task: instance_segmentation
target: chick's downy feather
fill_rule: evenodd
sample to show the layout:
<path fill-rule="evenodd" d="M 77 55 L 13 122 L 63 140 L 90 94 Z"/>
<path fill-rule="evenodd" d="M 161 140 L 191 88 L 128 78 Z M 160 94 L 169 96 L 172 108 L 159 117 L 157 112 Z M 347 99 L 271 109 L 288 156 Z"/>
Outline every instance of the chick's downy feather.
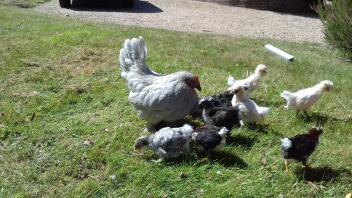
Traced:
<path fill-rule="evenodd" d="M 198 104 L 198 97 L 195 88 L 200 89 L 200 85 L 197 77 L 190 73 L 185 71 L 181 71 L 166 75 L 159 74 L 153 71 L 146 65 L 147 51 L 143 37 L 138 38 L 128 39 L 125 42 L 123 47 L 120 51 L 120 58 L 121 75 L 127 82 L 128 88 L 130 92 L 128 99 L 133 105 L 139 116 L 143 119 L 147 121 L 148 125 L 155 125 L 162 121 L 172 122 L 183 118 L 194 110 Z"/>

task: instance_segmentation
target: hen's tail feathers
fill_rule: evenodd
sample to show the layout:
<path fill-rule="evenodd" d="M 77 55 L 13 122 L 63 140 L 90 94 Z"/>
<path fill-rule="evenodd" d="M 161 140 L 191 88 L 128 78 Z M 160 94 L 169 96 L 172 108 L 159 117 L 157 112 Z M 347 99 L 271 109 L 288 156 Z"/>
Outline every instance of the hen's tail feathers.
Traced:
<path fill-rule="evenodd" d="M 284 151 L 285 150 L 286 151 L 292 147 L 292 142 L 287 138 L 283 138 L 285 139 L 281 139 L 282 145 L 281 145 Z"/>
<path fill-rule="evenodd" d="M 229 130 L 225 127 L 222 127 L 218 134 L 222 137 L 224 137 L 228 134 Z"/>
<path fill-rule="evenodd" d="M 126 39 L 122 49 L 121 48 L 119 57 L 120 65 L 120 66 L 122 70 L 121 75 L 122 77 L 126 77 L 127 74 L 132 71 L 143 75 L 147 74 L 158 75 L 157 73 L 151 70 L 150 69 L 145 63 L 147 58 L 147 48 L 144 40 L 142 36 L 138 38 Z"/>
<path fill-rule="evenodd" d="M 234 77 L 230 75 L 229 76 L 227 82 L 228 85 L 231 86 L 234 84 L 235 84 L 236 81 Z"/>

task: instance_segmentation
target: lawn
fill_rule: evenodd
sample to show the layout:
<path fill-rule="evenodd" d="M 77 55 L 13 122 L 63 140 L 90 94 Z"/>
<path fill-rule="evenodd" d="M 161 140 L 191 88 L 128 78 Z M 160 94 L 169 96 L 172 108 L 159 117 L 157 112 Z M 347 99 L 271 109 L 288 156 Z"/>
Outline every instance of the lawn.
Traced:
<path fill-rule="evenodd" d="M 296 43 L 273 40 L 255 39 L 176 32 L 161 30 L 82 22 L 66 18 L 47 16 L 28 9 L 0 6 L 0 197 L 157 197 L 279 197 L 342 197 L 352 190 L 352 92 L 351 88 L 352 64 L 338 58 L 335 53 L 324 45 L 311 43 Z M 269 106 L 272 110 L 266 120 L 268 126 L 265 132 L 258 132 L 247 127 L 232 130 L 233 142 L 225 147 L 224 151 L 207 160 L 195 153 L 178 161 L 156 164 L 150 161 L 156 157 L 152 152 L 145 150 L 142 155 L 135 154 L 133 148 L 134 140 L 143 134 L 144 122 L 140 120 L 127 100 L 128 91 L 120 73 L 118 62 L 118 53 L 124 39 L 141 35 L 146 39 L 149 56 L 147 63 L 159 73 L 168 73 L 186 69 L 200 76 L 202 87 L 202 96 L 218 93 L 226 89 L 226 81 L 229 74 L 242 78 L 247 71 L 252 71 L 258 63 L 264 63 L 270 68 L 262 86 L 253 96 L 258 104 Z M 289 173 L 285 173 L 280 148 L 280 138 L 304 132 L 315 124 L 317 118 L 326 118 L 325 130 L 318 148 L 309 161 L 314 170 L 304 173 L 300 164 L 291 164 Z M 295 117 L 295 112 L 284 110 L 285 101 L 278 95 L 285 89 L 295 90 L 312 85 L 324 79 L 334 80 L 335 90 L 325 94 L 313 110 L 315 116 L 310 120 Z M 263 46 L 269 42 L 295 55 L 295 62 L 286 62 L 268 53 Z"/>

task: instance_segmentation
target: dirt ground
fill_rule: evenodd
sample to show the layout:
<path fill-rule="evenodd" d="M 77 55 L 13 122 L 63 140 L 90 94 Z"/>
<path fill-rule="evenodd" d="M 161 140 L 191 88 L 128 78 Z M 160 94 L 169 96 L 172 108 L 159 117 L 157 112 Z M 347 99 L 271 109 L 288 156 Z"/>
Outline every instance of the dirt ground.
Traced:
<path fill-rule="evenodd" d="M 229 35 L 242 36 L 260 38 L 269 38 L 293 41 L 323 42 L 322 24 L 318 17 L 314 16 L 303 16 L 290 14 L 228 6 L 211 3 L 188 0 L 160 0 L 136 1 L 134 9 L 126 9 L 107 7 L 102 7 L 98 8 L 93 6 L 78 7 L 71 9 L 64 9 L 59 7 L 57 0 L 47 3 L 34 8 L 38 11 L 51 14 L 65 16 L 85 20 L 127 25 L 165 29 L 186 32 L 200 32 Z"/>

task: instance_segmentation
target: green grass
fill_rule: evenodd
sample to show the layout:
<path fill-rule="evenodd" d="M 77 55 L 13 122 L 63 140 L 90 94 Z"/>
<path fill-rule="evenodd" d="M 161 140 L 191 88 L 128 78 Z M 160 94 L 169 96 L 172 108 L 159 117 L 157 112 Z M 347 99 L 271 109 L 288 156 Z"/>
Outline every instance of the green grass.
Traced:
<path fill-rule="evenodd" d="M 51 0 L 1 0 L 0 2 L 0 6 L 15 6 L 23 8 L 31 8 L 36 6 L 36 5 L 50 1 Z"/>
<path fill-rule="evenodd" d="M 38 14 L 33 11 L 8 7 L 0 7 L 0 124 L 0 197 L 99 197 L 103 196 L 116 197 L 190 197 L 277 197 L 282 194 L 286 197 L 342 197 L 352 190 L 352 145 L 351 122 L 352 96 L 351 83 L 352 75 L 351 64 L 335 58 L 335 54 L 320 44 L 286 42 L 282 41 L 240 38 L 199 34 L 189 34 L 160 30 L 88 23 Z M 189 70 L 200 76 L 203 91 L 201 95 L 216 94 L 226 89 L 226 78 L 230 73 L 239 78 L 260 63 L 265 63 L 270 69 L 261 88 L 254 96 L 260 105 L 268 105 L 272 110 L 266 121 L 270 125 L 265 133 L 259 133 L 246 127 L 232 132 L 234 142 L 226 146 L 223 152 L 206 161 L 194 154 L 177 162 L 168 162 L 157 165 L 149 161 L 156 156 L 146 149 L 141 156 L 133 154 L 133 141 L 142 134 L 144 122 L 140 120 L 127 100 L 128 91 L 125 82 L 121 79 L 117 59 L 118 53 L 124 39 L 143 35 L 147 42 L 149 50 L 148 64 L 158 72 L 167 73 L 181 70 Z M 314 174 L 302 174 L 300 164 L 291 164 L 289 175 L 285 171 L 280 151 L 280 138 L 303 132 L 315 124 L 315 120 L 305 121 L 283 108 L 285 101 L 278 95 L 283 89 L 294 90 L 309 86 L 325 79 L 333 80 L 336 86 L 333 92 L 326 94 L 314 108 L 315 115 L 328 118 L 318 149 L 310 159 L 310 164 L 316 168 Z M 262 46 L 267 43 L 271 43 L 297 56 L 295 62 L 285 62 L 270 54 Z M 90 146 L 82 145 L 85 140 L 94 141 Z M 260 163 L 264 157 L 268 163 L 264 166 Z M 180 178 L 181 172 L 187 176 Z"/>

